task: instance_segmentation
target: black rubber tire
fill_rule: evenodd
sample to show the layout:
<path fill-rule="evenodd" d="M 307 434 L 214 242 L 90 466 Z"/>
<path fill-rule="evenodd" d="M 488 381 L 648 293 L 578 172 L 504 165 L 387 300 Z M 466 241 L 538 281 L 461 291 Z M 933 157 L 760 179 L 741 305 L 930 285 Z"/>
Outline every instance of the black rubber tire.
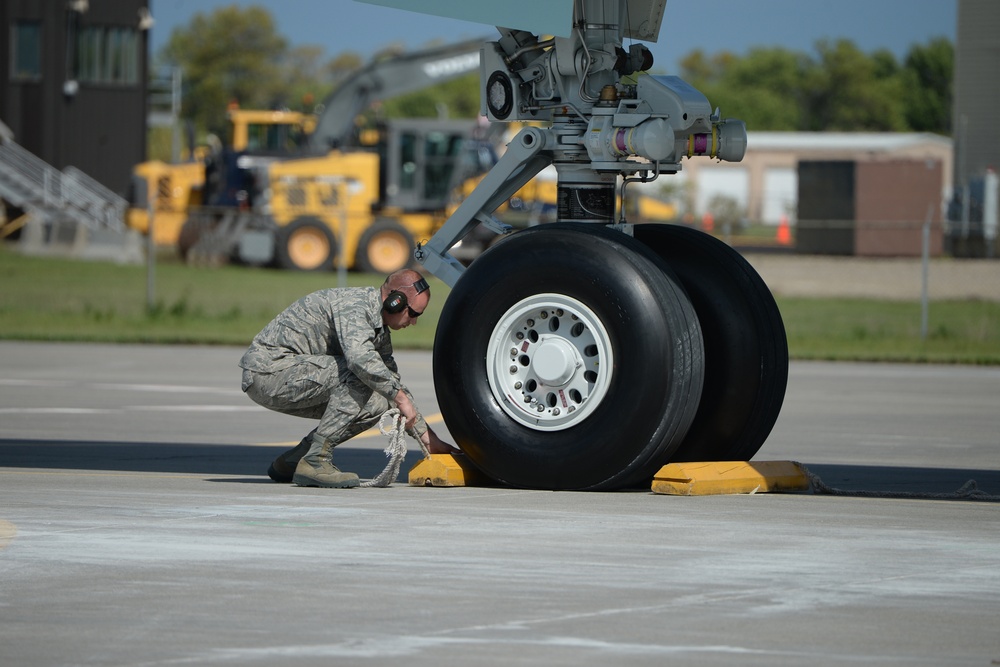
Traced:
<path fill-rule="evenodd" d="M 471 461 L 490 477 L 512 486 L 560 490 L 609 490 L 625 487 L 651 477 L 680 445 L 693 418 L 701 395 L 703 354 L 700 329 L 691 304 L 662 262 L 643 246 L 619 232 L 598 226 L 554 223 L 514 233 L 482 254 L 458 280 L 443 308 L 436 333 L 433 358 L 435 386 L 439 405 L 452 436 Z M 539 294 L 555 294 L 578 300 L 600 319 L 615 359 L 605 395 L 585 418 L 560 430 L 541 431 L 513 420 L 497 400 L 489 384 L 487 350 L 495 328 L 512 306 Z"/>
<path fill-rule="evenodd" d="M 359 240 L 354 263 L 354 269 L 361 272 L 382 274 L 387 275 L 397 270 L 405 268 L 413 263 L 413 250 L 415 246 L 412 234 L 404 227 L 396 221 L 387 219 L 377 219 L 364 232 Z M 401 247 L 405 247 L 409 250 L 400 257 L 400 262 L 386 263 L 373 256 L 372 244 L 375 239 L 387 235 Z"/>
<path fill-rule="evenodd" d="M 786 334 L 778 307 L 764 281 L 744 257 L 720 240 L 692 228 L 662 224 L 635 225 L 634 237 L 663 258 L 680 280 L 693 304 L 702 327 L 705 353 L 705 381 L 698 412 L 683 443 L 670 459 L 674 461 L 749 460 L 762 446 L 777 420 L 783 402 L 788 376 L 788 355 Z"/>
<path fill-rule="evenodd" d="M 305 216 L 294 220 L 289 224 L 279 228 L 276 235 L 276 244 L 275 255 L 278 267 L 287 270 L 310 272 L 329 271 L 333 269 L 338 250 L 337 242 L 330 228 L 321 219 Z M 325 250 L 323 256 L 305 265 L 295 252 L 294 245 L 296 236 L 303 233 L 314 235 L 321 243 L 325 243 Z"/>

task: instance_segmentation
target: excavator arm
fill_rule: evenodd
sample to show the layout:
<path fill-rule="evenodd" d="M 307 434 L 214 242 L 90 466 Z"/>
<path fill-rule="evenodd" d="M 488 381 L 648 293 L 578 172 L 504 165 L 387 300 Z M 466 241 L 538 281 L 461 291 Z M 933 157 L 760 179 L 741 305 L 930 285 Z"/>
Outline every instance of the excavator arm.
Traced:
<path fill-rule="evenodd" d="M 318 152 L 349 146 L 355 125 L 355 118 L 374 102 L 426 88 L 478 70 L 480 61 L 479 53 L 484 40 L 476 39 L 411 53 L 404 53 L 373 61 L 353 74 L 323 101 L 323 107 L 310 140 L 311 147 Z"/>

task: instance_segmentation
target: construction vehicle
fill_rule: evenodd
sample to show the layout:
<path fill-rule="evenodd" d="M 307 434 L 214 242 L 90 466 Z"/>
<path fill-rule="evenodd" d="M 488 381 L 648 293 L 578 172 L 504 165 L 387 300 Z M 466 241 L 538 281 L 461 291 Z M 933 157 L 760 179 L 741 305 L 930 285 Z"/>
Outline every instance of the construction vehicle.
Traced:
<path fill-rule="evenodd" d="M 245 222 L 236 251 L 241 260 L 256 264 L 273 260 L 282 268 L 300 270 L 324 270 L 339 265 L 365 272 L 388 273 L 411 263 L 415 242 L 428 239 L 443 224 L 454 192 L 467 180 L 476 178 L 493 164 L 490 154 L 481 154 L 482 143 L 474 138 L 475 122 L 408 119 L 386 122 L 379 131 L 376 150 L 335 150 L 324 156 L 274 162 L 257 174 L 260 197 L 241 218 Z"/>
<path fill-rule="evenodd" d="M 683 160 L 700 156 L 738 162 L 745 155 L 747 136 L 743 122 L 721 117 L 704 95 L 678 77 L 649 75 L 653 56 L 643 41 L 657 41 L 667 0 L 561 0 L 529 14 L 505 3 L 438 3 L 425 12 L 497 26 L 498 38 L 483 45 L 481 63 L 481 113 L 494 123 L 530 122 L 515 135 L 498 161 L 416 256 L 426 269 L 451 287 L 436 330 L 433 359 L 435 391 L 448 430 L 470 462 L 491 478 L 512 486 L 551 489 L 606 490 L 645 485 L 670 461 L 747 461 L 759 450 L 777 419 L 787 383 L 788 357 L 784 326 L 771 292 L 747 261 L 725 243 L 694 228 L 667 224 L 636 224 L 628 218 L 635 185 L 680 172 Z M 507 234 L 495 211 L 537 175 L 551 166 L 556 171 L 556 221 Z M 467 266 L 450 253 L 470 232 L 483 226 L 504 235 Z M 423 11 L 411 0 L 360 0 L 412 11 Z"/>
<path fill-rule="evenodd" d="M 149 206 L 151 199 L 155 209 L 154 241 L 160 245 L 177 245 L 190 210 L 202 204 L 202 190 L 205 182 L 206 160 L 211 151 L 206 146 L 191 147 L 189 161 L 172 164 L 157 160 L 141 163 L 134 168 L 132 179 L 132 194 L 126 220 L 128 226 L 145 234 L 149 231 Z M 292 151 L 300 151 L 302 142 L 315 128 L 316 118 L 313 114 L 283 110 L 266 111 L 241 109 L 233 105 L 227 112 L 228 144 L 236 152 L 252 151 L 273 154 L 288 154 Z"/>
<path fill-rule="evenodd" d="M 230 111 L 232 137 L 228 146 L 207 156 L 200 189 L 187 187 L 181 167 L 170 175 L 180 184 L 176 193 L 163 185 L 165 169 L 161 169 L 156 191 L 170 193 L 164 199 L 174 216 L 161 226 L 160 215 L 168 206 L 158 206 L 154 233 L 158 240 L 175 238 L 181 254 L 194 263 L 234 259 L 251 264 L 275 264 L 285 269 L 324 270 L 340 265 L 367 271 L 388 272 L 412 262 L 412 250 L 417 240 L 427 238 L 443 223 L 452 191 L 463 179 L 483 173 L 482 148 L 474 121 L 386 120 L 362 129 L 357 118 L 374 101 L 418 90 L 477 70 L 480 42 L 476 40 L 377 60 L 355 73 L 323 102 L 316 117 L 286 112 Z M 146 231 L 145 214 L 137 210 L 132 217 L 134 226 Z M 184 190 L 198 194 L 183 201 Z M 143 208 L 140 196 L 136 208 Z"/>

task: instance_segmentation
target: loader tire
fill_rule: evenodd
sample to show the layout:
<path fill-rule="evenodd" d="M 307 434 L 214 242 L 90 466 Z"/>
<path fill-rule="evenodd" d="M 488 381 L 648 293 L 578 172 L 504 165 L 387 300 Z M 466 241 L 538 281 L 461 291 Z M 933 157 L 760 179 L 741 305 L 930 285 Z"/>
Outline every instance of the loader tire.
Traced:
<path fill-rule="evenodd" d="M 354 268 L 359 271 L 386 275 L 410 265 L 413 261 L 414 239 L 408 230 L 393 220 L 382 219 L 376 221 L 367 228 L 360 238 L 355 259 Z"/>
<path fill-rule="evenodd" d="M 337 251 L 337 242 L 330 228 L 321 219 L 310 217 L 300 217 L 277 231 L 276 257 L 278 266 L 284 269 L 298 271 L 328 271 L 333 269 Z"/>

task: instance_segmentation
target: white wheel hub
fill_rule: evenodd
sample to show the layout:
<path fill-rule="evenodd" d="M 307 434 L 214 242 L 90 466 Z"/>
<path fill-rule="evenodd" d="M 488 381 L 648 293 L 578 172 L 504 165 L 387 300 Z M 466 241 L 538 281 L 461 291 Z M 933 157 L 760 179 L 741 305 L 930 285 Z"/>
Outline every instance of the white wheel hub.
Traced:
<path fill-rule="evenodd" d="M 491 391 L 503 410 L 517 422 L 537 430 L 561 430 L 577 425 L 593 412 L 607 392 L 613 367 L 613 354 L 608 333 L 596 315 L 583 303 L 569 296 L 557 294 L 539 294 L 520 301 L 507 311 L 494 328 L 487 351 L 487 373 Z"/>
<path fill-rule="evenodd" d="M 577 369 L 584 364 L 578 350 L 562 338 L 545 335 L 536 349 L 531 364 L 539 382 L 549 386 L 560 387 L 566 384 L 573 376 Z"/>

